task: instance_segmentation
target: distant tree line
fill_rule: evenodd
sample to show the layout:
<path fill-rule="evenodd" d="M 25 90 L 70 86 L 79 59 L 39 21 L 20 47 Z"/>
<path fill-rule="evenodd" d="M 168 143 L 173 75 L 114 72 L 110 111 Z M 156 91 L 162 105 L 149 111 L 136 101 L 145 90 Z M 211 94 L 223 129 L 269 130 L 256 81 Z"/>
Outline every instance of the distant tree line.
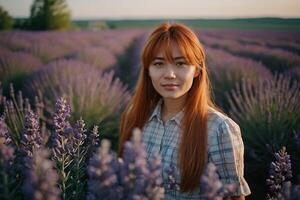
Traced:
<path fill-rule="evenodd" d="M 17 19 L 13 20 L 9 13 L 0 6 L 0 30 L 5 30 L 13 28 L 19 29 L 40 30 L 59 30 L 68 29 L 70 26 L 71 13 L 65 0 L 35 0 L 31 6 L 30 13 L 30 17 L 27 19 Z"/>
<path fill-rule="evenodd" d="M 0 30 L 6 30 L 11 29 L 13 22 L 12 18 L 11 17 L 7 11 L 0 5 Z"/>

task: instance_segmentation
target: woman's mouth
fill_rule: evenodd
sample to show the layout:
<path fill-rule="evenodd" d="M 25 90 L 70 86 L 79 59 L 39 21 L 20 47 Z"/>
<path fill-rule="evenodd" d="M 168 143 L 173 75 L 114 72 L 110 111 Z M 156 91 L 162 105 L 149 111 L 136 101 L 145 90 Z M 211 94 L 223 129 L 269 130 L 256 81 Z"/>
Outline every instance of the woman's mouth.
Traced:
<path fill-rule="evenodd" d="M 165 90 L 172 91 L 177 89 L 178 87 L 178 85 L 176 84 L 162 84 L 162 85 Z"/>

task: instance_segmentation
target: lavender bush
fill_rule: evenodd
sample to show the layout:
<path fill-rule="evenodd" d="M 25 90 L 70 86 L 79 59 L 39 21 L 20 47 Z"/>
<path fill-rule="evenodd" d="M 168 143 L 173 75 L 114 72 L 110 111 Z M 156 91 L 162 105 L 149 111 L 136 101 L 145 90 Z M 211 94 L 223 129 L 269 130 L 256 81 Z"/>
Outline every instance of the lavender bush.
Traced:
<path fill-rule="evenodd" d="M 222 106 L 223 109 L 228 110 L 228 101 L 224 93 L 228 92 L 234 88 L 236 84 L 240 84 L 243 79 L 247 79 L 249 82 L 254 83 L 261 78 L 271 78 L 271 72 L 263 65 L 259 62 L 246 58 L 231 55 L 222 50 L 207 48 L 207 60 L 208 70 L 211 78 L 215 100 L 218 105 Z"/>
<path fill-rule="evenodd" d="M 293 132 L 299 132 L 300 116 L 300 85 L 299 83 L 281 75 L 278 75 L 271 79 L 261 79 L 254 83 L 250 83 L 246 81 L 239 85 L 227 95 L 230 105 L 230 116 L 240 125 L 245 147 L 245 170 L 246 180 L 253 180 L 253 183 L 250 183 L 250 187 L 260 185 L 266 178 L 266 174 L 268 170 L 268 166 L 272 159 L 274 150 L 279 148 L 285 145 L 290 150 L 292 158 L 292 163 L 295 167 L 294 174 L 299 174 L 300 170 L 299 149 Z M 254 188 L 264 189 L 263 185 Z M 265 189 L 257 193 L 265 193 Z"/>
<path fill-rule="evenodd" d="M 34 108 L 33 112 L 34 111 L 42 121 L 41 133 L 45 139 L 42 141 L 47 141 L 48 133 L 47 135 L 47 130 L 45 126 L 46 121 L 44 116 L 43 115 L 43 102 L 37 97 L 36 96 L 34 106 L 31 106 L 31 103 L 30 103 L 28 98 L 24 98 L 22 92 L 18 90 L 18 95 L 16 96 L 13 85 L 11 83 L 10 86 L 10 92 L 9 98 L 5 96 L 1 93 L 1 82 L 0 84 L 0 107 L 3 111 L 6 117 L 6 123 L 8 128 L 10 132 L 10 136 L 12 139 L 12 143 L 17 146 L 19 146 L 21 140 L 23 128 L 24 126 L 25 113 L 28 111 L 32 110 L 32 108 Z"/>
<path fill-rule="evenodd" d="M 114 75 L 113 71 L 106 73 L 100 70 L 76 60 L 60 60 L 49 64 L 36 73 L 34 73 L 27 83 L 24 91 L 28 94 L 37 95 L 37 91 L 40 91 L 42 95 L 47 101 L 45 107 L 52 108 L 57 98 L 64 96 L 68 98 L 73 109 L 71 120 L 72 123 L 82 116 L 87 122 L 87 127 L 91 127 L 91 125 L 101 122 L 102 120 L 116 112 L 123 107 L 129 98 L 129 94 L 126 89 L 126 88 Z M 49 108 L 47 110 L 51 112 Z"/>
<path fill-rule="evenodd" d="M 72 57 L 76 59 L 77 59 L 96 67 L 100 69 L 105 69 L 114 67 L 117 63 L 117 60 L 115 55 L 108 49 L 100 46 L 101 47 L 89 47 L 78 52 Z"/>
<path fill-rule="evenodd" d="M 9 85 L 12 81 L 19 90 L 21 87 L 24 83 L 26 77 L 39 68 L 42 64 L 40 60 L 36 57 L 30 54 L 26 53 L 21 53 L 9 52 L 11 53 L 2 54 L 0 57 L 0 80 L 3 84 L 4 92 L 5 93 L 7 94 L 9 90 Z"/>
<path fill-rule="evenodd" d="M 137 129 L 134 130 L 132 140 L 126 142 L 124 149 L 124 157 L 118 159 L 115 154 L 110 148 L 110 143 L 106 140 L 102 140 L 101 146 L 87 164 L 86 162 L 89 150 L 93 154 L 94 149 L 98 147 L 99 141 L 98 127 L 96 125 L 89 134 L 85 127 L 85 123 L 81 118 L 72 126 L 68 120 L 71 115 L 71 108 L 65 98 L 59 98 L 56 104 L 53 118 L 54 122 L 54 130 L 49 142 L 51 154 L 43 146 L 40 140 L 40 130 L 38 120 L 38 116 L 29 109 L 25 116 L 25 122 L 20 147 L 15 147 L 18 151 L 25 152 L 24 156 L 28 157 L 24 171 L 25 176 L 21 176 L 16 182 L 1 181 L 0 189 L 5 191 L 5 197 L 20 199 L 21 197 L 13 193 L 10 184 L 15 184 L 22 183 L 22 191 L 27 198 L 34 199 L 47 199 L 51 198 L 56 199 L 86 199 L 132 199 L 164 199 L 164 188 L 162 187 L 161 166 L 161 161 L 158 155 L 152 157 L 147 161 L 144 145 L 141 141 L 141 132 Z M 200 199 L 223 199 L 234 194 L 235 186 L 231 185 L 223 185 L 218 178 L 215 166 L 209 163 L 200 181 Z M 1 118 L 0 129 L 0 139 L 1 155 L 7 155 L 0 159 L 1 173 L 8 177 L 9 171 L 5 171 L 10 167 L 14 167 L 13 158 L 13 148 L 7 148 L 11 143 L 10 134 L 4 122 L 4 118 Z M 285 180 L 279 176 L 283 174 L 276 169 L 287 169 L 284 176 L 289 177 L 291 176 L 289 159 L 283 149 L 277 156 L 278 162 L 272 165 L 280 166 L 273 168 L 273 177 L 269 181 L 270 184 L 278 184 L 277 180 Z M 285 187 L 285 191 L 284 195 L 290 195 L 290 192 L 298 192 L 297 187 Z M 169 177 L 172 179 L 172 172 Z M 285 161 L 287 164 L 281 164 Z"/>
<path fill-rule="evenodd" d="M 140 66 L 140 64 L 139 60 L 143 45 L 145 43 L 146 37 L 146 33 L 135 39 L 124 54 L 120 56 L 119 57 L 118 67 L 116 69 L 116 76 L 120 78 L 122 82 L 126 84 L 131 91 L 132 91 L 138 78 L 138 74 Z"/>

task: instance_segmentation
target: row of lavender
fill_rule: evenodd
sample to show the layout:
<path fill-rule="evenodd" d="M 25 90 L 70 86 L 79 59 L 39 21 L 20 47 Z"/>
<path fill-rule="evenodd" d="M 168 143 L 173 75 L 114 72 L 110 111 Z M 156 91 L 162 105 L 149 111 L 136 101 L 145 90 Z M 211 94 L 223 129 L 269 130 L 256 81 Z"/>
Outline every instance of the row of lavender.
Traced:
<path fill-rule="evenodd" d="M 38 115 L 31 108 L 28 103 L 24 105 L 25 117 L 23 121 L 24 126 L 20 135 L 10 132 L 3 115 L 0 119 L 0 171 L 1 175 L 0 188 L 0 195 L 1 199 L 88 199 L 164 199 L 164 186 L 174 190 L 176 184 L 172 182 L 173 172 L 169 171 L 170 184 L 165 186 L 162 182 L 161 171 L 161 161 L 158 155 L 152 156 L 148 162 L 146 158 L 145 146 L 141 143 L 141 134 L 138 129 L 134 130 L 132 141 L 128 141 L 125 145 L 123 158 L 117 159 L 116 154 L 110 150 L 110 143 L 103 139 L 100 146 L 98 127 L 94 126 L 93 131 L 87 131 L 83 119 L 77 120 L 73 127 L 68 120 L 71 114 L 71 107 L 64 98 L 59 98 L 56 103 L 53 117 L 54 127 L 50 133 L 45 133 L 41 129 Z M 270 192 L 266 198 L 270 199 L 298 199 L 300 195 L 300 186 L 292 186 L 289 180 L 292 176 L 290 159 L 284 148 L 279 152 L 275 154 L 276 161 L 271 163 L 270 176 L 267 181 Z M 213 164 L 209 162 L 203 175 L 200 180 L 200 199 L 214 200 L 226 198 L 235 191 L 235 185 L 223 185 L 218 178 L 217 170 Z"/>
<path fill-rule="evenodd" d="M 283 72 L 294 75 L 299 79 L 300 72 L 299 68 L 300 64 L 300 41 L 296 38 L 299 38 L 300 34 L 297 32 L 281 32 L 246 30 L 225 30 L 219 31 L 203 30 L 198 31 L 199 37 L 203 43 L 207 46 L 214 48 L 222 49 L 231 54 L 237 55 L 243 57 L 250 58 L 260 62 L 269 68 L 273 72 Z"/>
<path fill-rule="evenodd" d="M 115 129 L 119 111 L 126 103 L 129 98 L 129 92 L 126 85 L 117 77 L 124 78 L 120 76 L 120 72 L 129 73 L 121 70 L 130 63 L 124 63 L 124 56 L 134 43 L 138 39 L 143 36 L 144 30 L 135 30 L 110 30 L 98 32 L 40 32 L 36 33 L 28 32 L 2 32 L 0 39 L 0 80 L 3 84 L 4 94 L 8 95 L 10 93 L 10 83 L 13 83 L 15 88 L 22 91 L 25 96 L 29 98 L 32 103 L 37 95 L 43 103 L 40 103 L 42 114 L 41 118 L 47 125 L 51 125 L 50 117 L 53 113 L 52 109 L 57 98 L 61 96 L 67 96 L 74 110 L 70 121 L 74 122 L 77 118 L 82 117 L 86 120 L 88 128 L 93 124 L 106 123 L 107 132 L 115 132 L 113 138 L 117 136 Z M 125 61 L 130 60 L 126 57 Z M 16 129 L 20 129 L 19 125 Z"/>
<path fill-rule="evenodd" d="M 76 60 L 103 70 L 118 68 L 118 60 L 119 56 L 123 55 L 126 50 L 138 36 L 144 32 L 141 30 L 125 30 L 121 31 L 115 30 L 106 30 L 108 31 L 94 32 L 41 32 L 37 33 L 27 32 L 2 32 L 0 35 L 0 79 L 3 83 L 5 89 L 9 82 L 20 82 L 14 86 L 21 90 L 22 83 L 26 76 L 47 66 L 56 61 L 65 59 L 70 60 Z"/>

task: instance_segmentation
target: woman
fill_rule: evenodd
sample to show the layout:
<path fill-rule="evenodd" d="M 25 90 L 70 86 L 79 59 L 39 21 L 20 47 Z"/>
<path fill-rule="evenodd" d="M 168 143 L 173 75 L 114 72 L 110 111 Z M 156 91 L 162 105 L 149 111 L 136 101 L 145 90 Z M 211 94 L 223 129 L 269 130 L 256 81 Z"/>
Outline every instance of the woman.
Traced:
<path fill-rule="evenodd" d="M 207 161 L 216 164 L 221 181 L 225 184 L 234 183 L 238 185 L 237 191 L 233 195 L 232 199 L 241 199 L 250 194 L 250 190 L 243 176 L 243 160 L 244 148 L 239 127 L 235 122 L 218 110 L 211 100 L 211 95 L 205 62 L 204 50 L 194 32 L 184 24 L 176 24 L 164 23 L 156 28 L 148 37 L 142 53 L 142 66 L 137 84 L 132 98 L 122 116 L 120 129 L 119 156 L 122 156 L 124 142 L 130 138 L 133 128 L 137 127 L 142 129 L 142 140 L 145 144 L 148 158 L 155 153 L 159 153 L 162 159 L 162 172 L 165 189 L 165 199 L 198 199 L 199 181 Z M 174 172 L 174 176 L 178 187 L 168 188 L 168 171 L 171 167 Z"/>

